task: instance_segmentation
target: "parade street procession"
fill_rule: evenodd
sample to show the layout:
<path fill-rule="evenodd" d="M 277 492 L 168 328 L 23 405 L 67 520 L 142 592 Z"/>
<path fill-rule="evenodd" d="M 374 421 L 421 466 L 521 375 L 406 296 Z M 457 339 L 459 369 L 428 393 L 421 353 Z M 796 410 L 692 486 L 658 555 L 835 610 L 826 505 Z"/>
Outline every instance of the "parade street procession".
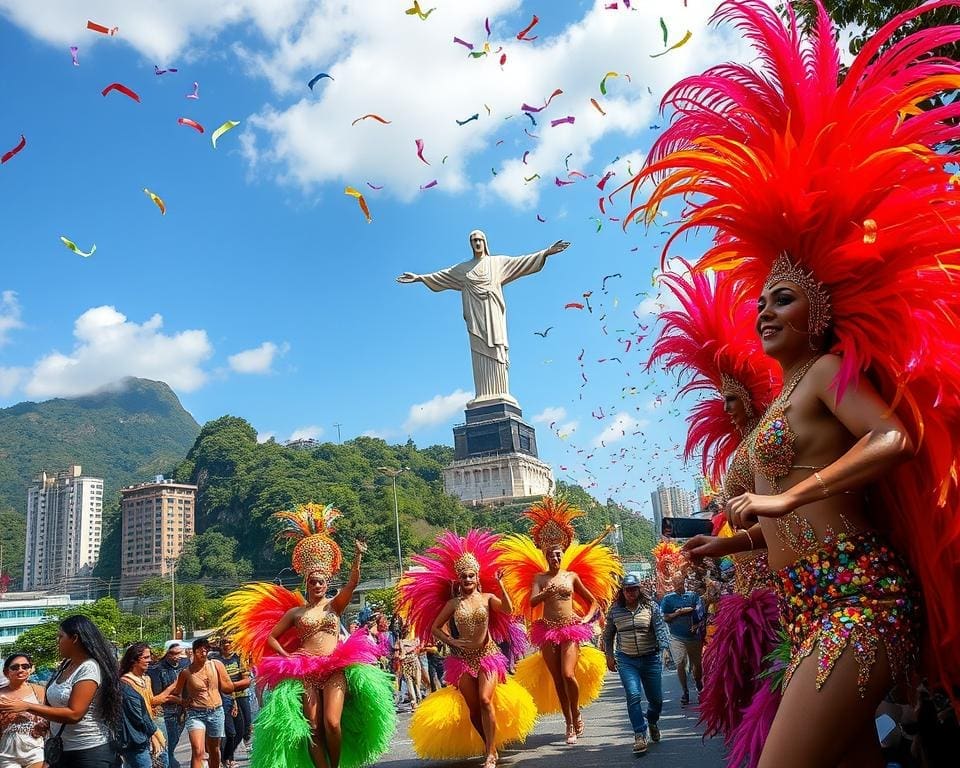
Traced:
<path fill-rule="evenodd" d="M 526 0 L 84 2 L 0 0 L 0 47 L 6 60 L 0 128 L 3 266 L 0 290 L 0 768 L 435 768 L 681 766 L 696 768 L 934 768 L 960 761 L 960 0 L 629 0 L 534 4 Z"/>

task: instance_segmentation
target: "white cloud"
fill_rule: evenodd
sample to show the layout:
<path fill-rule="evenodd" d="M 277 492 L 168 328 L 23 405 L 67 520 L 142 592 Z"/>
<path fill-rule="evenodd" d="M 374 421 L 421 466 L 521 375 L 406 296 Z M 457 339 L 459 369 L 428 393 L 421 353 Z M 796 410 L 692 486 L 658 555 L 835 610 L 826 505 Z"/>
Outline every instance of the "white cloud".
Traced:
<path fill-rule="evenodd" d="M 268 341 L 255 348 L 242 351 L 228 357 L 229 368 L 238 373 L 247 374 L 264 374 L 272 372 L 272 366 L 276 356 L 285 354 L 289 349 L 289 345 L 285 343 L 279 346 L 272 342 Z"/>
<path fill-rule="evenodd" d="M 560 425 L 557 429 L 557 434 L 560 439 L 564 439 L 568 437 L 576 431 L 579 425 L 579 420 L 571 420 Z"/>
<path fill-rule="evenodd" d="M 642 300 L 633 311 L 639 316 L 660 314 L 662 312 L 680 310 L 681 305 L 675 294 L 660 281 L 660 277 L 664 274 L 673 274 L 683 277 L 689 273 L 683 261 L 676 258 L 672 258 L 668 261 L 666 270 L 657 270 L 651 279 L 655 280 L 657 293 Z"/>
<path fill-rule="evenodd" d="M 26 372 L 25 368 L 6 368 L 0 367 L 0 397 L 6 397 L 12 394 L 20 383 Z"/>
<path fill-rule="evenodd" d="M 257 443 L 265 443 L 271 440 L 276 440 L 276 433 L 272 431 L 267 431 L 263 432 L 257 432 Z"/>
<path fill-rule="evenodd" d="M 9 335 L 12 331 L 23 327 L 23 323 L 21 319 L 21 312 L 16 292 L 9 290 L 5 290 L 0 295 L 0 346 L 3 346 L 9 342 Z"/>
<path fill-rule="evenodd" d="M 567 415 L 565 408 L 561 407 L 548 406 L 540 413 L 532 417 L 532 421 L 535 423 L 549 423 L 563 420 Z"/>
<path fill-rule="evenodd" d="M 361 436 L 380 439 L 387 441 L 397 436 L 396 430 L 386 429 L 370 429 L 362 432 Z"/>
<path fill-rule="evenodd" d="M 608 446 L 626 438 L 633 432 L 643 428 L 648 423 L 644 420 L 639 420 L 627 413 L 623 412 L 616 415 L 608 426 L 599 434 L 593 439 L 592 446 L 598 448 L 604 445 Z"/>
<path fill-rule="evenodd" d="M 472 394 L 460 388 L 447 395 L 437 395 L 426 402 L 412 405 L 409 410 L 408 417 L 404 424 L 404 430 L 408 432 L 414 432 L 422 428 L 444 423 L 464 408 L 467 402 L 473 398 Z"/>
<path fill-rule="evenodd" d="M 163 380 L 176 390 L 194 391 L 207 381 L 207 374 L 200 365 L 211 356 L 213 349 L 204 330 L 189 330 L 170 335 L 162 333 L 163 318 L 157 313 L 141 325 L 131 321 L 111 305 L 88 309 L 75 321 L 74 334 L 76 341 L 72 352 L 65 354 L 55 351 L 40 359 L 34 366 L 24 387 L 24 392 L 32 397 L 76 396 L 90 392 L 128 376 Z"/>
<path fill-rule="evenodd" d="M 307 426 L 299 427 L 292 432 L 288 440 L 300 440 L 311 439 L 315 440 L 320 438 L 324 433 L 323 427 L 316 425 L 309 425 Z"/>

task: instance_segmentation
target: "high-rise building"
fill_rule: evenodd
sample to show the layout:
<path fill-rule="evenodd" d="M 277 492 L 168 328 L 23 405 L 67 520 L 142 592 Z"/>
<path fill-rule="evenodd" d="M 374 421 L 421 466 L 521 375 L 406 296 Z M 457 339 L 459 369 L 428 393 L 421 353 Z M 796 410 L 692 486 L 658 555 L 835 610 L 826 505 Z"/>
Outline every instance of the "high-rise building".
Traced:
<path fill-rule="evenodd" d="M 69 587 L 72 580 L 90 575 L 100 553 L 102 528 L 103 479 L 84 476 L 80 465 L 71 465 L 67 470 L 54 473 L 41 472 L 28 490 L 23 586 L 24 590 L 38 590 Z"/>
<path fill-rule="evenodd" d="M 651 495 L 654 516 L 655 532 L 658 536 L 661 531 L 662 519 L 666 517 L 690 517 L 692 506 L 689 492 L 679 486 L 666 486 L 661 483 Z"/>
<path fill-rule="evenodd" d="M 169 575 L 187 540 L 194 535 L 194 515 L 197 486 L 179 483 L 157 476 L 155 481 L 127 487 L 121 490 L 122 541 L 121 550 L 121 596 L 133 595 L 144 580 L 150 577 Z"/>

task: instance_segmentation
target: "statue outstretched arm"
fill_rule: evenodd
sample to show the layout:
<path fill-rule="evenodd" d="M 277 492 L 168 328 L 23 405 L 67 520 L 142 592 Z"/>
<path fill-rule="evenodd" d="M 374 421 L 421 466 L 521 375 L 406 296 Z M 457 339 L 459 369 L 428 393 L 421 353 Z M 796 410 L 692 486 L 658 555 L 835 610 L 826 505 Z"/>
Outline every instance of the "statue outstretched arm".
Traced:
<path fill-rule="evenodd" d="M 462 287 L 460 283 L 453 274 L 453 268 L 448 268 L 436 272 L 424 274 L 418 274 L 410 272 L 405 272 L 396 278 L 397 282 L 402 283 L 422 282 L 429 288 L 434 291 L 451 290 L 458 290 Z"/>
<path fill-rule="evenodd" d="M 502 284 L 508 283 L 520 277 L 535 273 L 541 270 L 545 264 L 548 257 L 561 252 L 571 245 L 565 241 L 558 241 L 547 248 L 532 254 L 515 257 L 508 257 L 503 259 L 502 274 Z"/>

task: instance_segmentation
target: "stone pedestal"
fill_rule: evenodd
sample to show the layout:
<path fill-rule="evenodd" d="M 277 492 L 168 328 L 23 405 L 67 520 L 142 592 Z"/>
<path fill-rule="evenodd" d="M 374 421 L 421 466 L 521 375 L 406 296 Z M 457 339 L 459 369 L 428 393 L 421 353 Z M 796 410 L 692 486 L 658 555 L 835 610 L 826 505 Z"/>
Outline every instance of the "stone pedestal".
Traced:
<path fill-rule="evenodd" d="M 445 490 L 465 502 L 483 503 L 506 502 L 518 498 L 548 494 L 553 491 L 554 481 L 551 467 L 538 459 L 535 429 L 524 421 L 519 405 L 512 398 L 468 403 L 465 423 L 454 427 L 455 461 L 443 470 Z"/>

